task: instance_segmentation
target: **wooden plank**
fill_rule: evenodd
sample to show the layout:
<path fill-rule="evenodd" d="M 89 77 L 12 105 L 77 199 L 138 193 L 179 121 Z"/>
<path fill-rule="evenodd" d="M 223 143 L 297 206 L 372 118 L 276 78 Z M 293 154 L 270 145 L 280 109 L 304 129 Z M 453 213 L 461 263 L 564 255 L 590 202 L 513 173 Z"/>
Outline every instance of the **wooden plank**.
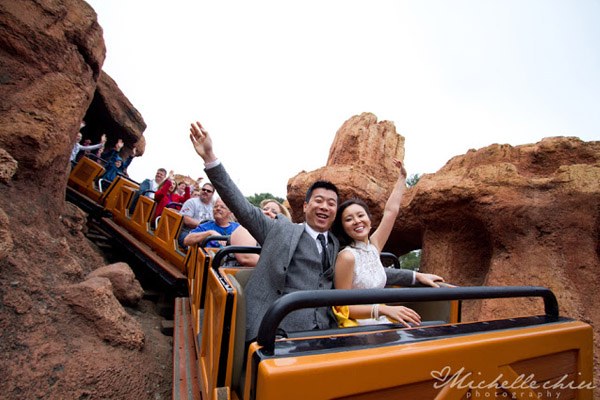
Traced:
<path fill-rule="evenodd" d="M 172 396 L 173 400 L 182 400 L 186 399 L 195 400 L 200 400 L 200 389 L 198 371 L 197 367 L 198 363 L 191 324 L 191 317 L 189 305 L 189 298 L 175 298 L 173 349 L 173 383 Z"/>

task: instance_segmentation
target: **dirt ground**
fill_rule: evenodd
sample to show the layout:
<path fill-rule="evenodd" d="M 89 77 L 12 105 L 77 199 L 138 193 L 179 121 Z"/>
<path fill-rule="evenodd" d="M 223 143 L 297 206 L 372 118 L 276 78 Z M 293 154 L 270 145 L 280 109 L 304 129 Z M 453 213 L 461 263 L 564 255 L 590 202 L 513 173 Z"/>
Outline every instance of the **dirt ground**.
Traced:
<path fill-rule="evenodd" d="M 0 381 L 0 399 L 107 399 L 158 400 L 171 398 L 172 364 L 172 337 L 161 333 L 163 317 L 159 315 L 156 296 L 145 296 L 136 306 L 123 308 L 139 323 L 144 333 L 144 341 L 141 350 L 108 343 L 98 334 L 97 321 L 92 321 L 75 312 L 62 298 L 63 287 L 81 282 L 89 272 L 119 258 L 119 254 L 112 254 L 107 259 L 105 251 L 85 238 L 73 217 L 68 224 L 54 224 L 52 229 L 40 218 L 30 221 L 16 208 L 8 211 L 12 249 L 8 256 L 0 260 L 0 370 L 2 374 Z M 147 288 L 148 282 L 140 281 L 149 294 L 157 292 L 155 287 Z M 62 215 L 66 220 L 74 216 Z"/>

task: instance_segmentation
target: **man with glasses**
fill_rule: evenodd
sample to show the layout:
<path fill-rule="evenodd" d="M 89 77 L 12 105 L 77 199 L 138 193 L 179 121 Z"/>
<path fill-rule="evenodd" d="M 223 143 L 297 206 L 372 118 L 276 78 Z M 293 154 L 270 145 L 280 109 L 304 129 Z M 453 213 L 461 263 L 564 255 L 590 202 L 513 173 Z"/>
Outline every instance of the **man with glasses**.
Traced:
<path fill-rule="evenodd" d="M 210 221 L 202 223 L 192 230 L 183 241 L 185 246 L 189 246 L 201 242 L 209 236 L 218 235 L 229 236 L 241 225 L 237 222 L 235 222 L 233 214 L 221 199 L 216 199 L 213 209 L 214 215 L 214 221 Z M 215 241 L 208 242 L 208 247 L 222 247 L 223 243 Z"/>
<path fill-rule="evenodd" d="M 196 189 L 191 198 L 186 201 L 183 205 L 180 212 L 183 216 L 183 226 L 179 238 L 179 244 L 184 247 L 183 241 L 190 231 L 202 223 L 208 221 L 214 220 L 213 211 L 213 205 L 214 187 L 211 183 L 205 182 L 201 189 Z"/>

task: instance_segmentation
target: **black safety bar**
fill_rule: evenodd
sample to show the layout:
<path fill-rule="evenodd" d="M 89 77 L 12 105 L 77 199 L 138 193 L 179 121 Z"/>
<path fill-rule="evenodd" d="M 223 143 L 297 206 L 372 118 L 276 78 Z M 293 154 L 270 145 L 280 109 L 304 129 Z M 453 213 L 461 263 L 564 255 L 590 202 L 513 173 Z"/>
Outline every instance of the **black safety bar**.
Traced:
<path fill-rule="evenodd" d="M 434 288 L 397 288 L 375 289 L 323 290 L 297 291 L 283 296 L 275 301 L 267 311 L 260 325 L 257 338 L 258 343 L 266 354 L 273 354 L 277 329 L 283 318 L 291 312 L 299 309 L 331 306 L 404 302 L 443 301 L 456 300 L 531 297 L 539 297 L 543 298 L 546 316 L 552 319 L 558 319 L 559 313 L 556 297 L 550 289 L 542 287 L 524 286 L 492 287 L 474 287 Z"/>
<path fill-rule="evenodd" d="M 123 177 L 123 178 L 128 180 L 132 182 L 133 183 L 137 184 L 139 187 L 139 183 L 131 178 L 129 175 L 122 172 L 117 172 L 117 175 Z"/>
<path fill-rule="evenodd" d="M 390 263 L 392 268 L 401 269 L 400 261 L 396 255 L 390 252 L 381 252 L 380 254 L 380 258 L 382 262 L 387 267 Z"/>
<path fill-rule="evenodd" d="M 177 209 L 178 210 L 182 208 L 183 203 L 179 202 L 170 202 L 165 205 L 165 208 Z"/>
<path fill-rule="evenodd" d="M 230 236 L 228 235 L 212 235 L 207 237 L 200 242 L 199 247 L 203 248 L 206 247 L 209 242 L 214 241 L 224 241 L 229 242 Z"/>
<path fill-rule="evenodd" d="M 212 265 L 213 269 L 218 269 L 223 261 L 227 255 L 235 253 L 240 253 L 249 254 L 251 253 L 256 254 L 260 254 L 261 250 L 261 247 L 255 246 L 235 246 L 229 245 L 218 250 L 213 258 Z"/>
<path fill-rule="evenodd" d="M 90 154 L 86 154 L 85 157 L 89 158 L 98 163 L 102 165 L 105 165 L 107 162 L 107 160 L 103 159 L 100 157 L 92 153 L 88 153 Z"/>

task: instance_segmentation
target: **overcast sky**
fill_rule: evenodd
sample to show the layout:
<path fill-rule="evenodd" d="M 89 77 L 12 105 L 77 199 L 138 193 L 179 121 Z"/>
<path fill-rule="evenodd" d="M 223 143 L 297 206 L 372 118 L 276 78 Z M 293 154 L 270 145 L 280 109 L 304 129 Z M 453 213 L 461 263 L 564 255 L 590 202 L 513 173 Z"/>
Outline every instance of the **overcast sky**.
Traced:
<path fill-rule="evenodd" d="M 140 112 L 148 126 L 144 134 L 147 143 L 145 156 L 134 160 L 128 171 L 138 182 L 153 175 L 158 166 L 195 178 L 204 175 L 202 162 L 192 150 L 188 136 L 190 122 L 200 120 L 215 139 L 215 151 L 245 194 L 268 192 L 285 198 L 287 181 L 301 171 L 311 171 L 324 166 L 336 131 L 348 118 L 366 111 L 395 124 L 397 132 L 405 137 L 406 165 L 409 174 L 435 172 L 454 156 L 495 143 L 516 145 L 536 142 L 548 136 L 575 136 L 587 141 L 600 139 L 600 1 L 594 0 L 404 0 L 203 1 L 89 0 L 103 29 L 107 52 L 104 68 Z"/>

